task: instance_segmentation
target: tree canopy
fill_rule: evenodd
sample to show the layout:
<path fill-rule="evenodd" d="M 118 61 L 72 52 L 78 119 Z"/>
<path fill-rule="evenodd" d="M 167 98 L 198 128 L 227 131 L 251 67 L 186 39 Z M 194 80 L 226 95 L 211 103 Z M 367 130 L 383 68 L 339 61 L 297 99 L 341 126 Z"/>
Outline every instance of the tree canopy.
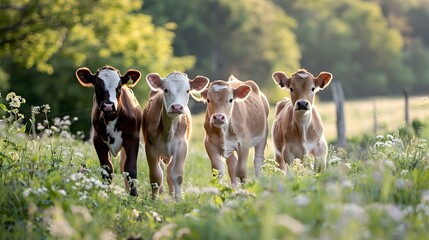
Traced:
<path fill-rule="evenodd" d="M 241 0 L 234 1 L 220 0 L 157 1 L 153 0 L 99 0 L 95 1 L 75 0 L 3 0 L 0 4 L 0 91 L 16 91 L 33 104 L 50 103 L 54 115 L 70 114 L 89 117 L 92 90 L 82 89 L 74 77 L 74 71 L 79 67 L 85 66 L 94 71 L 103 65 L 112 65 L 124 72 L 131 67 L 141 71 L 143 76 L 150 72 L 157 72 L 164 75 L 173 70 L 186 71 L 190 77 L 203 74 L 212 80 L 228 78 L 231 73 L 241 80 L 254 79 L 274 103 L 284 95 L 270 78 L 273 71 L 282 70 L 289 75 L 302 66 L 317 75 L 321 70 L 334 73 L 334 81 L 342 82 L 347 98 L 377 95 L 400 94 L 404 87 L 414 93 L 426 93 L 429 87 L 429 32 L 425 24 L 429 18 L 429 3 L 424 0 L 403 1 L 397 0 Z M 146 101 L 148 86 L 142 81 L 135 87 L 135 92 L 142 104 Z M 330 94 L 326 90 L 323 98 Z"/>

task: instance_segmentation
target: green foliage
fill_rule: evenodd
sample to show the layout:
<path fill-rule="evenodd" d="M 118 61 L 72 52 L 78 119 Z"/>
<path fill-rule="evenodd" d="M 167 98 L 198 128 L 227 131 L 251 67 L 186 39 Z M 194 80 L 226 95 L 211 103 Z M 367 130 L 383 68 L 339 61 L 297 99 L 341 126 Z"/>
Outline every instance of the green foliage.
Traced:
<path fill-rule="evenodd" d="M 406 86 L 410 86 L 415 81 L 409 67 L 403 63 L 403 49 L 404 41 L 399 30 L 393 28 L 389 25 L 378 4 L 368 1 L 353 0 L 341 1 L 324 0 L 316 1 L 303 1 L 285 0 L 277 2 L 299 23 L 295 33 L 301 45 L 302 57 L 302 65 L 316 74 L 321 71 L 329 71 L 333 73 L 336 81 L 341 81 L 346 95 L 350 97 L 379 94 L 385 94 L 393 91 L 397 92 Z"/>
<path fill-rule="evenodd" d="M 279 70 L 292 71 L 299 67 L 300 52 L 295 36 L 292 31 L 296 24 L 291 18 L 286 16 L 282 10 L 272 2 L 267 0 L 235 1 L 214 0 L 206 1 L 193 0 L 189 1 L 145 1 L 143 11 L 154 16 L 154 20 L 159 26 L 172 22 L 177 24 L 177 36 L 174 43 L 176 54 L 181 55 L 194 55 L 198 58 L 195 67 L 188 71 L 193 75 L 202 74 L 208 76 L 211 80 L 222 79 L 227 80 L 230 74 L 234 74 L 239 79 L 245 80 L 250 79 L 254 80 L 262 87 L 275 88 L 271 78 L 272 71 Z"/>
<path fill-rule="evenodd" d="M 24 116 L 19 118 L 21 106 L 28 104 L 20 95 L 8 93 L 6 104 L 0 106 L 0 188 L 0 227 L 1 237 L 7 239 L 124 239 L 128 238 L 157 239 L 312 239 L 320 238 L 339 239 L 421 239 L 429 234 L 429 190 L 427 184 L 429 180 L 428 141 L 422 138 L 401 138 L 399 133 L 383 135 L 371 140 L 372 144 L 365 150 L 353 150 L 330 147 L 327 170 L 321 175 L 311 169 L 313 158 L 296 159 L 286 172 L 279 171 L 274 160 L 266 159 L 262 167 L 262 176 L 234 189 L 216 176 L 206 182 L 202 177 L 201 172 L 211 175 L 199 135 L 199 145 L 191 145 L 186 172 L 185 196 L 183 201 L 175 202 L 171 196 L 163 195 L 152 201 L 149 181 L 147 164 L 138 162 L 139 175 L 137 183 L 140 193 L 139 197 L 130 197 L 124 190 L 122 176 L 114 176 L 112 184 L 106 185 L 101 181 L 100 170 L 93 146 L 68 132 L 73 120 L 68 117 L 57 119 L 52 122 L 47 119 L 50 110 L 48 105 L 33 108 L 34 117 L 29 121 L 37 121 L 36 115 L 44 115 L 44 121 L 38 125 L 37 137 L 34 132 L 27 134 L 19 129 L 26 125 Z"/>
<path fill-rule="evenodd" d="M 4 17 L 0 22 L 0 35 L 0 81 L 2 89 L 6 91 L 8 84 L 13 91 L 20 92 L 30 101 L 35 104 L 51 103 L 54 116 L 65 115 L 75 115 L 87 122 L 76 124 L 81 130 L 85 126 L 89 130 L 89 119 L 92 102 L 93 89 L 83 89 L 78 83 L 74 75 L 76 68 L 86 66 L 94 72 L 99 68 L 105 65 L 111 65 L 119 69 L 124 73 L 131 68 L 141 70 L 143 77 L 150 72 L 157 72 L 164 75 L 174 70 L 185 70 L 193 65 L 195 61 L 193 56 L 174 57 L 172 45 L 174 34 L 169 27 L 157 27 L 153 25 L 151 17 L 137 12 L 141 7 L 141 2 L 132 0 L 70 1 L 60 1 L 45 0 L 41 1 L 6 2 L 0 12 Z M 143 104 L 148 91 L 147 85 L 143 81 L 133 89 Z M 30 113 L 29 105 L 23 112 Z"/>

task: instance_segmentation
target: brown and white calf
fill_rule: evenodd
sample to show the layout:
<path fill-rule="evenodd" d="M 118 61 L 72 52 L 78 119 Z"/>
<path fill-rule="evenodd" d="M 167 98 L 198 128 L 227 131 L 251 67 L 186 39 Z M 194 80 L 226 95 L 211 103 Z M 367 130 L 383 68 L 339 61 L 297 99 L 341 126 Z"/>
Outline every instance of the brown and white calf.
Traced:
<path fill-rule="evenodd" d="M 326 168 L 326 161 L 328 150 L 327 143 L 323 134 L 323 126 L 321 118 L 314 105 L 314 100 L 316 92 L 323 89 L 328 86 L 333 77 L 331 73 L 327 72 L 321 72 L 316 78 L 305 69 L 301 69 L 288 78 L 284 72 L 274 72 L 272 77 L 276 83 L 282 88 L 288 89 L 290 92 L 291 99 L 286 98 L 276 104 L 276 114 L 272 129 L 272 133 L 275 149 L 275 154 L 276 160 L 282 170 L 286 168 L 285 163 L 292 164 L 295 158 L 302 158 L 307 154 L 311 154 L 315 157 L 314 170 L 320 172 Z"/>
<path fill-rule="evenodd" d="M 228 81 L 218 80 L 211 83 L 207 89 L 202 92 L 200 100 L 204 101 L 207 105 L 204 127 L 206 132 L 205 143 L 206 150 L 211 162 L 212 169 L 218 170 L 221 178 L 224 174 L 224 166 L 222 161 L 222 157 L 226 158 L 226 162 L 231 182 L 234 187 L 238 186 L 237 177 L 243 184 L 247 179 L 247 164 L 249 151 L 251 147 L 255 147 L 254 160 L 253 159 L 255 174 L 258 178 L 260 174 L 260 169 L 264 160 L 264 153 L 266 145 L 268 130 L 267 118 L 269 113 L 269 104 L 265 96 L 259 89 L 256 83 L 250 80 L 243 82 L 231 75 Z"/>
<path fill-rule="evenodd" d="M 137 161 L 139 146 L 139 137 L 142 119 L 142 111 L 139 104 L 132 91 L 128 86 L 132 87 L 136 85 L 141 76 L 140 72 L 132 69 L 127 71 L 126 75 L 121 75 L 119 71 L 113 67 L 109 66 L 101 67 L 94 75 L 88 68 L 79 68 L 76 72 L 76 76 L 81 85 L 85 87 L 94 87 L 95 91 L 92 110 L 92 140 L 101 165 L 104 170 L 102 173 L 103 178 L 110 184 L 114 170 L 109 152 L 115 157 L 121 152 L 120 169 L 122 175 L 125 171 L 127 175 L 125 179 L 126 188 L 130 195 L 137 196 L 137 190 L 134 181 L 137 177 Z M 129 86 L 126 84 L 132 82 Z"/>
<path fill-rule="evenodd" d="M 198 76 L 191 81 L 185 73 L 177 72 L 173 72 L 165 78 L 161 78 L 157 73 L 148 74 L 146 78 L 147 82 L 152 90 L 150 94 L 150 98 L 144 110 L 143 117 L 143 127 L 142 127 L 145 144 L 146 155 L 149 167 L 153 199 L 163 190 L 163 182 L 164 162 L 167 166 L 167 180 L 170 194 L 175 196 L 176 199 L 182 199 L 182 187 L 184 179 L 184 166 L 188 150 L 188 142 L 191 130 L 191 116 L 190 111 L 187 105 L 188 103 L 190 91 L 203 91 L 207 86 L 209 81 L 206 77 Z"/>

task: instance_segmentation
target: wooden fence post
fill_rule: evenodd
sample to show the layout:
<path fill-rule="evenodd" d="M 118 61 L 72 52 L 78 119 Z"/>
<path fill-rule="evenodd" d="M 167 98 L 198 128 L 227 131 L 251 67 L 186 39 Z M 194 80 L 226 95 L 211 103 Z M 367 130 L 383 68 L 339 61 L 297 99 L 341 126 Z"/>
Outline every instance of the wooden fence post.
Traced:
<path fill-rule="evenodd" d="M 337 81 L 333 83 L 332 89 L 333 97 L 336 107 L 336 113 L 337 119 L 336 117 L 337 135 L 337 145 L 343 147 L 347 145 L 346 135 L 345 130 L 344 106 L 344 94 L 342 86 L 340 82 Z"/>
<path fill-rule="evenodd" d="M 405 122 L 407 128 L 409 125 L 409 99 L 408 92 L 405 88 L 403 91 L 405 100 Z"/>
<path fill-rule="evenodd" d="M 373 126 L 374 135 L 377 136 L 378 134 L 378 114 L 377 109 L 376 100 L 374 97 L 373 102 L 373 124 L 374 128 Z"/>

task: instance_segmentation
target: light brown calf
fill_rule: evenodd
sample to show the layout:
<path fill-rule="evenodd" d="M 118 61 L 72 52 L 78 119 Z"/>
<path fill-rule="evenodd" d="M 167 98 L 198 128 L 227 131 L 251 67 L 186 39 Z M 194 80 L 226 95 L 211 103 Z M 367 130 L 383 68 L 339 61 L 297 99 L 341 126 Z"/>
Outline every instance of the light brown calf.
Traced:
<path fill-rule="evenodd" d="M 150 181 L 152 188 L 152 195 L 154 199 L 159 192 L 163 193 L 163 179 L 164 163 L 167 164 L 167 179 L 170 194 L 175 196 L 178 199 L 182 198 L 182 186 L 184 179 L 184 164 L 187 156 L 188 146 L 188 142 L 191 130 L 191 115 L 188 107 L 189 91 L 203 91 L 207 86 L 209 81 L 206 77 L 198 76 L 191 81 L 186 74 L 178 72 L 173 72 L 165 78 L 161 78 L 157 73 L 152 73 L 147 75 L 146 79 L 152 90 L 150 94 L 150 98 L 143 112 L 143 125 L 142 129 L 144 137 L 146 154 L 150 173 Z"/>
<path fill-rule="evenodd" d="M 329 84 L 332 79 L 332 74 L 328 72 L 321 72 L 316 78 L 310 73 L 304 69 L 300 69 L 289 78 L 288 78 L 284 72 L 277 72 L 273 73 L 273 79 L 281 88 L 285 88 L 290 91 L 291 99 L 284 99 L 276 104 L 276 115 L 272 129 L 276 160 L 282 170 L 285 170 L 285 163 L 291 164 L 296 157 L 302 159 L 304 155 L 311 154 L 315 157 L 314 170 L 318 172 L 324 171 L 326 167 L 326 159 L 328 150 L 327 143 L 323 134 L 323 126 L 322 121 L 314 105 L 314 99 L 316 92 L 325 88 Z"/>
<path fill-rule="evenodd" d="M 259 89 L 255 82 L 250 80 L 243 82 L 231 75 L 228 82 L 218 80 L 211 83 L 207 89 L 202 92 L 202 100 L 207 103 L 207 107 L 204 127 L 206 132 L 205 143 L 205 147 L 211 162 L 212 168 L 218 170 L 221 178 L 224 174 L 224 168 L 221 158 L 225 156 L 231 182 L 233 186 L 238 186 L 237 177 L 241 182 L 245 182 L 247 177 L 247 161 L 250 147 L 255 147 L 254 162 L 255 174 L 258 178 L 260 174 L 260 169 L 263 163 L 268 131 L 267 117 L 269 112 L 269 104 L 264 94 Z M 237 156 L 233 153 L 237 151 Z"/>

